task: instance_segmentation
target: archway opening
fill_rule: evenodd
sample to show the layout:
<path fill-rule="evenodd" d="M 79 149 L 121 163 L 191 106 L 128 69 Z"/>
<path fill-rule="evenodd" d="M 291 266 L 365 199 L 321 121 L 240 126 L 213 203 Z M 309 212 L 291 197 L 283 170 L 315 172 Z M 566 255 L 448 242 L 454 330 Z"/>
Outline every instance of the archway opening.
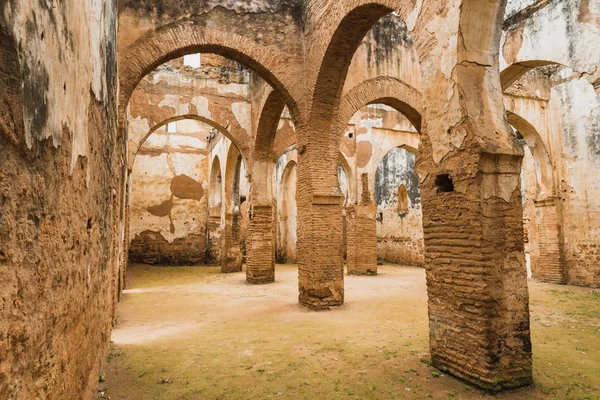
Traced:
<path fill-rule="evenodd" d="M 129 260 L 133 263 L 172 265 L 185 265 L 206 264 L 208 244 L 207 228 L 209 197 L 209 147 L 214 128 L 194 120 L 183 119 L 171 124 L 164 123 L 144 139 L 135 153 L 135 161 L 131 168 L 131 200 L 129 212 L 129 232 L 131 240 L 129 247 Z"/>
<path fill-rule="evenodd" d="M 377 228 L 378 258 L 386 263 L 404 265 L 421 266 L 424 262 L 424 242 L 422 220 L 422 213 L 419 182 L 415 169 L 416 155 L 400 146 L 390 150 L 382 159 L 377 168 L 374 185 L 375 200 L 377 205 Z"/>

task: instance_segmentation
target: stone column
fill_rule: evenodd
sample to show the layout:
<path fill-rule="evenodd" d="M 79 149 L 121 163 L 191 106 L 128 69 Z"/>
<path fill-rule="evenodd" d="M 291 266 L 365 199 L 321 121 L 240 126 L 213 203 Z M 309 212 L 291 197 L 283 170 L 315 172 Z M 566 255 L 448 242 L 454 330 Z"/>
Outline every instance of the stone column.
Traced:
<path fill-rule="evenodd" d="M 251 209 L 247 231 L 246 256 L 246 278 L 248 283 L 255 284 L 261 284 L 274 282 L 275 278 L 275 265 L 274 260 L 275 246 L 274 223 L 274 214 L 272 206 L 255 205 Z"/>
<path fill-rule="evenodd" d="M 241 272 L 243 263 L 240 242 L 240 219 L 241 217 L 239 212 L 227 212 L 225 216 L 225 227 L 223 233 L 221 255 L 221 272 L 226 273 Z"/>
<path fill-rule="evenodd" d="M 520 191 L 520 157 L 507 155 L 482 155 L 478 162 L 479 170 L 469 177 L 464 169 L 457 168 L 453 175 L 433 169 L 421 186 L 429 309 L 430 343 L 432 362 L 435 367 L 489 390 L 523 386 L 532 382 L 532 366 L 527 281 L 524 252 L 522 210 Z"/>
<path fill-rule="evenodd" d="M 209 210 L 208 225 L 208 248 L 207 263 L 212 264 L 220 261 L 221 257 L 221 249 L 222 245 L 221 238 L 222 240 L 221 223 L 221 217 L 220 210 L 218 213 L 213 211 L 212 214 Z"/>
<path fill-rule="evenodd" d="M 555 196 L 541 201 L 535 201 L 537 230 L 537 244 L 539 252 L 539 261 L 538 268 L 532 271 L 534 278 L 541 281 L 561 284 L 565 283 L 565 274 L 561 254 L 560 227 L 557 209 L 557 202 Z"/>
<path fill-rule="evenodd" d="M 373 204 L 365 205 L 354 205 L 347 208 L 347 273 L 350 275 L 377 275 L 377 243 L 376 218 L 377 206 Z"/>
<path fill-rule="evenodd" d="M 361 199 L 359 204 L 351 206 L 348 215 L 348 227 L 347 246 L 348 250 L 347 259 L 347 272 L 351 275 L 377 275 L 377 223 L 376 218 L 377 210 L 377 206 L 371 199 L 369 188 L 369 181 L 367 172 L 361 175 Z"/>
<path fill-rule="evenodd" d="M 326 310 L 333 306 L 341 306 L 344 301 L 343 248 L 342 215 L 341 210 L 343 197 L 339 195 L 320 196 L 314 195 L 312 199 L 310 213 L 303 214 L 303 218 L 310 217 L 312 224 L 299 223 L 298 247 L 299 297 L 300 304 L 315 310 Z"/>

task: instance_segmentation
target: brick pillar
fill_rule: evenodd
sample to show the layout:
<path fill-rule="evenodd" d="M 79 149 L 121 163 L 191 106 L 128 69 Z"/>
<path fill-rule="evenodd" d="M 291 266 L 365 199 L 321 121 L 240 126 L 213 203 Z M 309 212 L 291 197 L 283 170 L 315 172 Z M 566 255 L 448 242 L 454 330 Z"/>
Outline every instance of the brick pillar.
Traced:
<path fill-rule="evenodd" d="M 556 198 L 550 198 L 540 201 L 535 201 L 537 229 L 537 244 L 539 252 L 539 263 L 537 268 L 532 271 L 534 278 L 541 281 L 561 284 L 565 282 L 565 276 L 561 254 L 560 235 L 560 227 L 557 209 Z"/>
<path fill-rule="evenodd" d="M 240 243 L 240 214 L 235 212 L 231 213 L 227 212 L 225 216 L 225 228 L 223 232 L 221 255 L 221 273 L 227 273 L 240 272 L 242 269 L 243 260 Z"/>
<path fill-rule="evenodd" d="M 350 275 L 377 275 L 377 243 L 376 218 L 377 206 L 369 204 L 367 205 L 354 205 L 347 208 L 347 273 Z"/>
<path fill-rule="evenodd" d="M 344 299 L 343 249 L 342 243 L 343 239 L 342 215 L 341 210 L 342 196 L 336 195 L 329 196 L 313 196 L 309 214 L 302 214 L 303 219 L 309 217 L 311 221 L 310 225 L 302 223 L 299 224 L 299 260 L 298 264 L 299 280 L 299 303 L 314 310 L 326 310 L 333 306 L 343 305 Z M 310 232 L 306 231 L 309 226 Z"/>
<path fill-rule="evenodd" d="M 221 240 L 222 236 L 221 227 L 221 217 L 220 213 L 216 213 L 209 215 L 208 224 L 208 234 L 209 232 L 207 263 L 212 264 L 220 261 L 221 257 Z"/>
<path fill-rule="evenodd" d="M 275 247 L 274 224 L 274 217 L 273 206 L 252 206 L 247 230 L 246 247 L 246 274 L 247 282 L 253 284 L 261 284 L 274 282 L 275 278 L 275 268 L 274 259 Z"/>
<path fill-rule="evenodd" d="M 489 390 L 517 387 L 532 383 L 532 363 L 526 269 L 524 254 L 522 208 L 520 189 L 520 160 L 518 156 L 485 155 L 479 162 L 482 167 L 471 176 L 457 169 L 456 176 L 433 172 L 435 167 L 431 166 L 430 173 L 421 186 L 429 309 L 430 345 L 432 362 L 435 367 Z"/>

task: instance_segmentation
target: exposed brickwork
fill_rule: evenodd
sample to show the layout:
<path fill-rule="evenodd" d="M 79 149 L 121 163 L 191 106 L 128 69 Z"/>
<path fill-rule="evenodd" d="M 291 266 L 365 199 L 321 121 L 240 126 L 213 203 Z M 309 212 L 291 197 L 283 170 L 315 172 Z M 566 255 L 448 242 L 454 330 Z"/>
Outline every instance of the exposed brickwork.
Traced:
<path fill-rule="evenodd" d="M 347 208 L 347 273 L 350 275 L 377 275 L 377 245 L 376 216 L 377 206 L 374 204 L 356 205 Z"/>
<path fill-rule="evenodd" d="M 493 169 L 469 182 L 465 193 L 454 191 L 447 193 L 438 190 L 431 177 L 422 184 L 427 277 L 429 297 L 430 339 L 432 362 L 436 367 L 483 387 L 494 390 L 531 383 L 531 349 L 529 326 L 528 298 L 523 250 L 522 214 L 520 192 L 515 189 L 508 202 L 498 196 L 496 178 L 498 173 L 511 174 L 517 188 L 519 179 L 518 158 L 511 167 L 510 163 L 503 169 Z"/>
<path fill-rule="evenodd" d="M 221 272 L 226 273 L 238 272 L 242 271 L 243 260 L 240 243 L 241 215 L 238 213 L 226 213 L 225 218 L 225 227 L 223 231 L 223 236 L 222 240 L 223 246 L 221 250 Z"/>
<path fill-rule="evenodd" d="M 424 244 L 423 240 L 417 241 L 412 240 L 410 237 L 399 237 L 393 238 L 381 237 L 377 239 L 377 251 L 378 257 L 389 263 L 404 265 L 424 266 Z"/>
<path fill-rule="evenodd" d="M 251 208 L 251 213 L 247 230 L 246 245 L 247 258 L 246 265 L 246 278 L 248 283 L 259 284 L 274 282 L 275 278 L 275 267 L 274 260 L 275 256 L 274 239 L 274 234 L 275 226 L 273 206 L 255 206 Z"/>
<path fill-rule="evenodd" d="M 222 238 L 221 218 L 220 213 L 216 214 L 212 210 L 209 216 L 208 229 L 209 233 L 208 248 L 208 255 L 205 261 L 210 264 L 217 264 L 221 260 Z"/>
<path fill-rule="evenodd" d="M 302 260 L 303 250 L 303 245 L 300 241 L 302 237 L 299 233 L 298 240 L 299 260 L 298 264 L 299 276 L 299 303 L 315 310 L 326 310 L 344 303 L 344 279 L 342 239 L 343 241 L 341 206 L 342 197 L 338 196 L 320 196 L 314 198 L 312 208 L 311 240 L 310 259 Z M 309 224 L 304 225 L 300 221 L 299 232 Z"/>
<path fill-rule="evenodd" d="M 565 276 L 563 268 L 563 259 L 561 254 L 560 243 L 559 221 L 557 210 L 556 199 L 552 198 L 544 201 L 538 201 L 535 205 L 537 214 L 536 218 L 538 222 L 537 229 L 537 237 L 539 253 L 538 268 L 531 270 L 534 278 L 545 282 L 560 283 L 565 283 Z"/>
<path fill-rule="evenodd" d="M 129 262 L 134 263 L 139 263 L 169 265 L 193 265 L 206 263 L 207 255 L 207 241 L 205 236 L 192 234 L 185 237 L 176 239 L 170 244 L 159 232 L 145 231 L 132 239 L 129 248 Z"/>

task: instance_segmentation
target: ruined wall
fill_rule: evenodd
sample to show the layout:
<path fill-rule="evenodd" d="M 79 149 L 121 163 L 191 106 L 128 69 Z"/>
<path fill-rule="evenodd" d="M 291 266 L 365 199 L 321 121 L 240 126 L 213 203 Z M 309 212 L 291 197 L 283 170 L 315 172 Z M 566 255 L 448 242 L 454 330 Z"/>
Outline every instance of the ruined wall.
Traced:
<path fill-rule="evenodd" d="M 100 363 L 107 351 L 119 284 L 118 277 L 122 235 L 117 221 L 122 218 L 125 158 L 123 137 L 116 132 L 117 109 L 116 42 L 116 1 L 82 2 L 75 7 L 64 2 L 12 1 L 0 2 L 0 161 L 0 317 L 0 399 L 91 398 L 98 381 Z"/>
<path fill-rule="evenodd" d="M 213 54 L 198 54 L 176 59 L 162 65 L 142 80 L 134 92 L 129 106 L 128 125 L 130 160 L 135 160 L 133 188 L 134 196 L 131 216 L 130 261 L 166 264 L 218 263 L 220 256 L 220 243 L 225 211 L 210 204 L 210 193 L 209 171 L 213 161 L 214 148 L 232 141 L 223 138 L 223 132 L 237 141 L 243 150 L 250 146 L 251 121 L 249 97 L 250 72 L 235 62 Z M 180 198 L 170 190 L 173 178 L 184 184 L 181 175 L 187 177 L 187 184 L 196 188 L 192 197 Z M 177 127 L 177 135 L 166 134 L 166 126 L 153 134 L 154 140 L 144 142 L 145 138 L 159 125 L 169 121 Z M 226 152 L 220 158 L 225 169 Z M 181 121 L 177 118 L 197 118 L 200 123 L 190 119 Z M 225 177 L 223 168 L 221 178 Z"/>
<path fill-rule="evenodd" d="M 587 44 L 600 42 L 600 5 L 596 2 L 586 0 L 545 2 L 519 1 L 509 1 L 502 44 L 501 69 L 515 70 L 514 65 L 527 65 L 532 62 L 559 64 L 552 68 L 537 68 L 545 76 L 541 85 L 539 79 L 532 79 L 536 70 L 527 73 L 508 89 L 509 104 L 507 108 L 515 110 L 536 127 L 550 153 L 554 175 L 554 194 L 557 205 L 548 218 L 556 218 L 560 231 L 559 242 L 565 281 L 572 284 L 599 286 L 600 282 L 600 205 L 597 200 L 600 196 L 600 154 L 599 150 L 600 124 L 600 100 L 598 96 L 598 84 L 600 77 L 600 50 Z"/>
<path fill-rule="evenodd" d="M 208 218 L 208 142 L 211 132 L 202 124 L 192 120 L 180 120 L 169 126 L 164 126 L 152 134 L 138 150 L 132 172 L 132 196 L 130 214 L 130 236 L 129 261 L 152 264 L 191 265 L 206 262 L 208 246 L 207 228 Z"/>
<path fill-rule="evenodd" d="M 371 79 L 382 76 L 396 77 L 417 89 L 421 89 L 421 80 L 418 58 L 412 37 L 409 28 L 399 15 L 392 13 L 380 19 L 368 32 L 354 55 L 348 72 L 348 76 L 342 92 L 346 93 L 365 80 Z"/>
<path fill-rule="evenodd" d="M 371 105 L 362 108 L 350 120 L 341 145 L 341 152 L 351 165 L 353 181 L 351 198 L 354 202 L 358 201 L 363 190 L 361 176 L 367 173 L 368 191 L 373 202 L 377 204 L 377 217 L 378 257 L 390 262 L 414 265 L 423 263 L 423 246 L 422 215 L 420 210 L 418 184 L 412 185 L 410 213 L 400 215 L 397 210 L 396 194 L 400 185 L 409 181 L 416 183 L 417 179 L 414 170 L 415 157 L 399 147 L 407 148 L 414 153 L 418 149 L 420 140 L 417 131 L 402 114 L 388 106 L 380 105 Z"/>
<path fill-rule="evenodd" d="M 379 257 L 389 262 L 411 265 L 422 265 L 424 261 L 424 248 L 422 224 L 422 214 L 418 178 L 415 171 L 415 154 L 401 148 L 393 148 L 383 159 L 379 164 L 375 179 L 375 197 L 377 205 L 377 219 L 378 253 Z M 403 191 L 402 186 L 406 189 L 406 197 L 403 197 Z"/>

